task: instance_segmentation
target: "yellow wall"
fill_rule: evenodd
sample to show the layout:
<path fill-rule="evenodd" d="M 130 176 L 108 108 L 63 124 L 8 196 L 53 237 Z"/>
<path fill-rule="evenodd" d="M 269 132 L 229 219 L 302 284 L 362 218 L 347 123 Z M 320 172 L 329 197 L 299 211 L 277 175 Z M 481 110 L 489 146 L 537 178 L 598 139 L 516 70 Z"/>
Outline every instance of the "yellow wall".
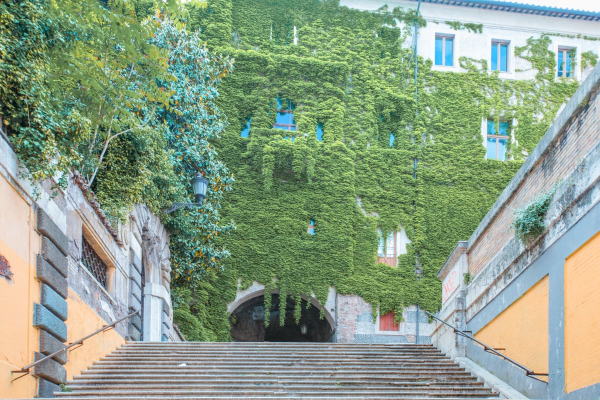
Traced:
<path fill-rule="evenodd" d="M 548 349 L 549 281 L 547 275 L 530 289 L 488 324 L 475 334 L 475 337 L 490 346 L 497 348 L 505 348 L 506 350 L 500 352 L 519 362 L 537 373 L 548 373 Z"/>
<path fill-rule="evenodd" d="M 68 353 L 68 362 L 65 366 L 67 371 L 67 379 L 71 380 L 74 375 L 78 375 L 81 371 L 86 369 L 95 361 L 111 352 L 126 341 L 114 330 L 109 330 L 98 334 L 85 341 L 82 347 L 76 347 Z M 96 311 L 82 300 L 76 293 L 69 289 L 67 302 L 68 304 L 68 318 L 67 322 L 68 342 L 70 343 L 80 339 L 92 333 L 96 330 L 107 324 L 96 312 Z"/>
<path fill-rule="evenodd" d="M 39 252 L 40 245 L 39 236 L 33 229 L 35 221 L 33 210 L 29 203 L 0 175 L 0 254 L 6 258 L 11 267 L 13 275 L 12 283 L 0 277 L 0 343 L 0 398 L 9 398 L 32 397 L 36 392 L 37 378 L 29 375 L 15 381 L 10 381 L 21 374 L 11 374 L 11 370 L 20 369 L 33 361 L 34 352 L 39 349 L 39 332 L 33 326 L 33 304 L 39 301 L 40 285 L 35 278 L 35 254 Z"/>
<path fill-rule="evenodd" d="M 593 384 L 600 383 L 600 315 L 598 311 L 600 304 L 600 233 L 598 233 L 566 259 L 565 266 L 565 373 L 565 391 L 570 392 Z"/>

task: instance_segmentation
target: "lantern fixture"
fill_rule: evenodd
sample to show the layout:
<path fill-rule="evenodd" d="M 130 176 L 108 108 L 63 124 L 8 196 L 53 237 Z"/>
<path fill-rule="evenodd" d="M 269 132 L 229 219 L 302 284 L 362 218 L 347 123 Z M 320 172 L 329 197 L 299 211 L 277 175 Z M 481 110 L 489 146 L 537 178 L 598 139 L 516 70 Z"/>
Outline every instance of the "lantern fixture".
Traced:
<path fill-rule="evenodd" d="M 205 197 L 207 190 L 208 184 L 208 180 L 199 173 L 190 181 L 192 185 L 195 197 L 196 202 L 200 205 Z"/>
<path fill-rule="evenodd" d="M 302 324 L 300 327 L 300 330 L 302 335 L 306 335 L 307 333 L 307 326 L 306 324 Z"/>
<path fill-rule="evenodd" d="M 198 172 L 196 176 L 190 180 L 194 194 L 196 203 L 174 203 L 169 209 L 164 211 L 167 215 L 168 214 L 177 210 L 184 207 L 190 208 L 200 206 L 202 203 L 206 195 L 208 186 L 208 180 L 204 177 Z"/>

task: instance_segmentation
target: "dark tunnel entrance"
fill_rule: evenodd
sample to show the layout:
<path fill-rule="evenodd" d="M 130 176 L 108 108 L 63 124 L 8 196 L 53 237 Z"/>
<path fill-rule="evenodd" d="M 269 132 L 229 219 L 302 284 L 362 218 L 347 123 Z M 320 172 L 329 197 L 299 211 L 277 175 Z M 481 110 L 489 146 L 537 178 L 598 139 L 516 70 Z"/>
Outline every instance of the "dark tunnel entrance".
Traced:
<path fill-rule="evenodd" d="M 301 308 L 302 312 L 300 322 L 296 324 L 294 316 L 295 300 L 287 295 L 285 311 L 285 324 L 280 326 L 281 316 L 279 310 L 281 300 L 279 294 L 273 294 L 269 319 L 269 326 L 265 327 L 265 309 L 264 296 L 255 297 L 245 302 L 235 309 L 231 315 L 231 336 L 234 341 L 257 341 L 280 342 L 326 342 L 330 340 L 333 332 L 331 325 L 325 317 L 321 318 L 319 309 L 306 300 L 302 300 Z"/>

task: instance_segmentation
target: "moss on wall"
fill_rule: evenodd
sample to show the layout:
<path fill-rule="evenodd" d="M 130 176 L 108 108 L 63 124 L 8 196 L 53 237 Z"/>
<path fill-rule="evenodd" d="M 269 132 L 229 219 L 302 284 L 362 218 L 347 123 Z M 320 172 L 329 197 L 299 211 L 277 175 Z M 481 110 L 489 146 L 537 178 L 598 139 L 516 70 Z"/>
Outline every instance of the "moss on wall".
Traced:
<path fill-rule="evenodd" d="M 220 241 L 232 254 L 225 262 L 227 273 L 214 281 L 224 289 L 223 293 L 211 292 L 224 303 L 233 300 L 239 277 L 244 288 L 256 281 L 293 296 L 312 293 L 324 304 L 330 285 L 343 294 L 355 294 L 386 311 L 417 303 L 429 311 L 437 311 L 441 302 L 441 284 L 435 275 L 458 240 L 467 239 L 552 122 L 560 105 L 579 87 L 575 80 L 554 80 L 554 55 L 549 49 L 549 37 L 531 38 L 526 46 L 517 49 L 515 55 L 529 61 L 538 74 L 534 81 L 501 80 L 496 72 L 488 71 L 486 61 L 461 58 L 462 73 L 433 71 L 430 60 L 419 58 L 419 104 L 414 101 L 414 55 L 408 47 L 415 11 L 384 8 L 372 13 L 340 7 L 337 1 L 210 0 L 206 9 L 196 10 L 189 24 L 193 27 L 203 27 L 208 46 L 235 58 L 235 72 L 222 81 L 219 104 L 231 123 L 220 144 L 219 155 L 235 175 L 236 184 L 224 203 L 223 218 L 233 220 L 238 230 Z M 483 118 L 518 120 L 512 127 L 515 140 L 509 145 L 513 161 L 486 160 L 481 129 Z M 412 243 L 406 255 L 400 256 L 397 269 L 377 263 L 377 225 L 385 232 L 404 227 Z M 276 113 L 276 96 L 294 102 L 297 132 L 272 129 Z M 222 308 L 214 309 L 204 316 L 209 320 L 227 321 Z M 252 121 L 249 138 L 239 137 L 250 116 Z M 319 122 L 324 128 L 323 140 L 318 142 L 315 131 Z M 315 220 L 315 235 L 306 233 L 310 219 Z M 223 328 L 217 339 L 229 339 Z M 390 147 L 390 133 L 396 138 Z"/>

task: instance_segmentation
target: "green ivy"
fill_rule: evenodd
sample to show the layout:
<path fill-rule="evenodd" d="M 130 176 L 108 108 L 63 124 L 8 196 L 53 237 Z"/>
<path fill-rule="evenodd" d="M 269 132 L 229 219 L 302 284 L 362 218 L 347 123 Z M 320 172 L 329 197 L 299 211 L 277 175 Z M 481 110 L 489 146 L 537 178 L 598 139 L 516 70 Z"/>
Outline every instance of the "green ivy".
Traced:
<path fill-rule="evenodd" d="M 581 67 L 583 71 L 589 67 L 595 67 L 598 61 L 598 54 L 597 54 L 590 50 L 591 51 L 582 52 L 581 57 L 582 66 Z"/>
<path fill-rule="evenodd" d="M 533 199 L 530 203 L 515 211 L 515 218 L 512 225 L 515 231 L 515 235 L 526 245 L 541 235 L 546 229 L 544 219 L 553 197 L 556 190 L 556 185 L 551 190 Z"/>
<path fill-rule="evenodd" d="M 463 23 L 459 21 L 445 21 L 445 23 L 455 30 L 468 30 L 469 32 L 481 34 L 483 29 L 483 24 L 467 23 Z"/>
<path fill-rule="evenodd" d="M 313 293 L 323 305 L 331 285 L 341 294 L 357 294 L 384 312 L 394 309 L 398 317 L 404 306 L 417 303 L 430 312 L 440 309 L 441 285 L 436 274 L 457 241 L 467 239 L 550 125 L 559 108 L 579 86 L 574 79 L 554 80 L 555 56 L 550 50 L 548 36 L 532 37 L 515 55 L 530 61 L 536 79 L 521 81 L 501 79 L 497 71 L 489 71 L 486 60 L 459 59 L 464 73 L 432 71 L 431 61 L 419 57 L 418 106 L 414 99 L 414 54 L 408 46 L 416 17 L 415 10 L 381 8 L 374 13 L 350 9 L 333 0 L 209 0 L 207 8 L 191 13 L 189 26 L 202 28 L 209 47 L 235 58 L 236 71 L 225 78 L 220 88 L 219 106 L 231 123 L 217 150 L 236 178 L 233 190 L 225 196 L 222 218 L 234 220 L 238 230 L 219 240 L 232 254 L 224 263 L 227 273 L 213 282 L 230 289 L 222 294 L 212 291 L 224 304 L 233 301 L 239 278 L 243 289 L 255 281 L 293 297 Z M 515 140 L 510 146 L 511 161 L 486 160 L 481 132 L 482 118 L 498 119 L 518 120 L 512 128 Z M 386 233 L 403 226 L 412 243 L 399 259 L 397 269 L 376 262 L 378 225 Z M 272 129 L 276 111 L 276 96 L 294 102 L 297 132 Z M 227 313 L 212 309 L 203 319 L 227 321 Z M 318 142 L 315 133 L 318 122 L 324 126 L 323 142 Z M 250 137 L 239 135 L 251 116 Z M 315 220 L 315 235 L 306 233 L 310 219 Z M 390 148 L 390 132 L 396 137 Z M 294 46 L 294 26 L 298 43 Z"/>

